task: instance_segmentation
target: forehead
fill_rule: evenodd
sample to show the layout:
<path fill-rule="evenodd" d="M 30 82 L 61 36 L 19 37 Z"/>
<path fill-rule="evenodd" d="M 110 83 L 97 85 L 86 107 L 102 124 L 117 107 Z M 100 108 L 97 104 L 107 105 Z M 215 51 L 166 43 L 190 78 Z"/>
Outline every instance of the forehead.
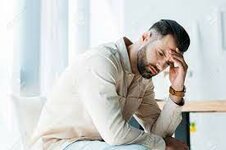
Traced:
<path fill-rule="evenodd" d="M 171 35 L 168 35 L 164 36 L 164 37 L 160 39 L 159 45 L 163 50 L 167 50 L 171 49 L 172 50 L 176 50 L 177 46 L 177 45 L 173 36 Z"/>

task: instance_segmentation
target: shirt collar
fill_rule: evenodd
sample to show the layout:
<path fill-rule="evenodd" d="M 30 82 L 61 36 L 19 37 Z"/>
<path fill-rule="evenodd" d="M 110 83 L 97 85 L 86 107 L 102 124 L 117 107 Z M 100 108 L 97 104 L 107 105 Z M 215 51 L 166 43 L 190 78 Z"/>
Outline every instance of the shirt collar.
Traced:
<path fill-rule="evenodd" d="M 128 50 L 127 49 L 125 40 L 126 41 L 127 41 L 131 43 L 132 43 L 128 38 L 124 37 L 116 41 L 116 46 L 119 51 L 121 58 L 121 62 L 122 60 L 123 66 L 124 68 L 127 73 L 135 75 L 132 73 L 132 71 L 131 66 L 128 54 Z"/>
<path fill-rule="evenodd" d="M 131 66 L 128 54 L 128 51 L 126 46 L 126 42 L 132 44 L 132 42 L 126 37 L 124 37 L 116 41 L 116 46 L 120 54 L 122 64 L 126 73 L 127 73 L 133 77 L 136 75 L 133 73 L 132 72 Z M 142 82 L 147 83 L 151 81 L 152 81 L 152 79 L 148 79 L 142 78 Z M 142 77 L 141 75 L 140 77 Z"/>

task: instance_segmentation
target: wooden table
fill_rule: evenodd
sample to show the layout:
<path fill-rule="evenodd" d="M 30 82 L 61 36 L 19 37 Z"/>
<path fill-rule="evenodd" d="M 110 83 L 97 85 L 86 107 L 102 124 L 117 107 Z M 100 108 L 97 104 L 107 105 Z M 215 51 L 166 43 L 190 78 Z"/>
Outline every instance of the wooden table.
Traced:
<path fill-rule="evenodd" d="M 205 100 L 193 100 L 191 101 L 186 101 L 185 104 L 182 109 L 182 117 L 183 117 L 182 121 L 178 127 L 177 128 L 175 134 L 175 138 L 179 139 L 187 143 L 187 144 L 190 148 L 190 119 L 189 114 L 192 113 L 207 113 L 222 112 L 226 112 L 226 100 L 213 100 L 209 101 Z M 157 102 L 160 108 L 162 109 L 165 103 L 163 100 L 157 100 Z"/>

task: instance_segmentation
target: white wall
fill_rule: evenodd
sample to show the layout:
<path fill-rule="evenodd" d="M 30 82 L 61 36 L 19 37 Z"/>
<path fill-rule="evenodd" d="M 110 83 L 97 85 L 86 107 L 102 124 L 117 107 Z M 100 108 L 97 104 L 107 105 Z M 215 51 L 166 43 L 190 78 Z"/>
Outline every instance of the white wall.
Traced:
<path fill-rule="evenodd" d="M 124 1 L 120 0 L 90 0 L 90 46 L 93 47 L 98 45 L 101 44 L 109 42 L 113 42 L 117 40 L 124 35 L 123 27 L 124 23 L 124 12 L 123 8 L 124 4 L 123 5 Z"/>

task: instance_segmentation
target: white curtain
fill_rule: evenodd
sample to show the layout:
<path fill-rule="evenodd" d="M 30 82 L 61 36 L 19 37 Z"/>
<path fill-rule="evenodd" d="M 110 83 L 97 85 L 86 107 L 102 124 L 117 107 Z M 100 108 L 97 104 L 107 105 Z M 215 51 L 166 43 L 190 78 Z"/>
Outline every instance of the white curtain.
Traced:
<path fill-rule="evenodd" d="M 90 19 L 90 0 L 39 0 L 3 0 L 3 5 L 0 5 L 0 53 L 1 51 L 0 60 L 0 133 L 0 149 L 26 149 L 23 137 L 29 138 L 32 129 L 35 125 L 39 111 L 46 97 L 57 79 L 69 63 L 73 62 L 74 56 L 83 52 L 89 48 L 90 44 Z M 31 116 L 35 113 L 35 117 Z"/>
<path fill-rule="evenodd" d="M 0 119 L 0 149 L 26 149 L 26 146 L 22 144 L 23 139 L 20 137 L 28 137 L 34 124 L 35 123 L 29 121 L 37 120 L 30 115 L 39 113 L 35 112 L 32 112 L 32 105 L 42 105 L 44 103 L 38 101 L 43 101 L 44 98 L 48 93 L 56 79 L 68 64 L 68 1 L 56 0 L 41 1 L 33 0 L 2 0 L 0 7 L 0 54 Z"/>
<path fill-rule="evenodd" d="M 40 41 L 41 47 L 41 65 L 40 63 L 41 69 L 41 95 L 46 96 L 56 80 L 68 64 L 68 2 L 67 0 L 61 1 L 63 0 L 42 0 L 41 9 L 41 37 Z"/>
<path fill-rule="evenodd" d="M 22 7 L 21 8 L 15 7 L 16 3 L 16 1 L 12 0 L 3 0 L 2 2 L 1 0 L 0 11 L 0 66 L 0 134 L 0 149 L 13 149 L 17 148 L 19 150 L 23 147 L 22 146 L 20 137 L 15 119 L 11 101 L 10 100 L 10 96 L 9 96 L 12 91 L 11 81 L 13 69 L 12 67 L 13 61 L 14 40 L 14 36 L 17 25 L 20 21 L 24 11 Z"/>

